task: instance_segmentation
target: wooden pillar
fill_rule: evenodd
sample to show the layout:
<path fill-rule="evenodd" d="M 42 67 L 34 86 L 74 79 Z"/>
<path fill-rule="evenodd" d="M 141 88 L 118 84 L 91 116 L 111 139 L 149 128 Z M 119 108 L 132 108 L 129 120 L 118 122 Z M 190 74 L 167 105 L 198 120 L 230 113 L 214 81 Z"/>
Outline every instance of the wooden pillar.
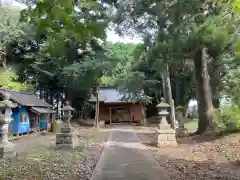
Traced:
<path fill-rule="evenodd" d="M 96 127 L 99 127 L 99 87 L 97 87 L 96 92 L 96 100 L 95 115 L 95 123 L 94 123 Z"/>
<path fill-rule="evenodd" d="M 109 114 L 110 120 L 110 126 L 112 123 L 112 109 L 110 107 L 109 111 L 110 109 L 110 116 Z"/>
<path fill-rule="evenodd" d="M 40 115 L 37 115 L 38 119 L 39 133 L 41 129 L 40 128 Z"/>
<path fill-rule="evenodd" d="M 46 121 L 46 132 L 48 132 L 48 128 L 49 120 L 49 116 L 47 116 Z"/>
<path fill-rule="evenodd" d="M 35 130 L 33 131 L 38 131 L 38 116 L 37 113 L 35 117 L 37 118 L 35 118 L 34 127 Z"/>
<path fill-rule="evenodd" d="M 29 121 L 29 122 L 28 135 L 29 135 L 31 130 L 31 126 L 30 117 L 28 115 Z"/>
<path fill-rule="evenodd" d="M 133 123 L 132 120 L 132 107 L 131 105 L 129 111 L 130 109 L 130 117 L 131 125 Z"/>
<path fill-rule="evenodd" d="M 50 116 L 50 108 L 48 106 L 48 110 L 47 121 L 46 132 L 49 132 L 49 128 Z"/>

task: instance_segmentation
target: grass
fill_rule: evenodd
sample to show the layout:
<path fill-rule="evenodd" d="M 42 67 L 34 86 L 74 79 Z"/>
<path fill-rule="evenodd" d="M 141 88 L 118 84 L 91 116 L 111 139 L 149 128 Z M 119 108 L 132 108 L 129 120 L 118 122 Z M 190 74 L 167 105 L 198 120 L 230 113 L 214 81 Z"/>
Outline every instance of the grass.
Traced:
<path fill-rule="evenodd" d="M 193 120 L 189 120 L 184 123 L 185 128 L 189 129 L 188 130 L 188 132 L 192 133 L 196 131 L 198 126 L 198 120 L 196 119 L 191 119 Z"/>

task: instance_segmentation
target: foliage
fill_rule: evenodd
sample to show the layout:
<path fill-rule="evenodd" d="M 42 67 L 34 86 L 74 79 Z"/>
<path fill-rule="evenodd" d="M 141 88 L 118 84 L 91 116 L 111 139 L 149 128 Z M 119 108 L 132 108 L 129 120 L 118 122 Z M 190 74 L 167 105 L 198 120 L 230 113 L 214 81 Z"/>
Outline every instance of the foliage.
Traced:
<path fill-rule="evenodd" d="M 109 58 L 110 64 L 109 70 L 103 75 L 102 80 L 102 85 L 109 85 L 113 86 L 116 85 L 116 82 L 119 77 L 126 74 L 131 63 L 134 59 L 133 58 L 133 54 L 137 45 L 135 44 L 113 43 L 107 42 L 105 46 L 106 51 L 106 56 Z"/>
<path fill-rule="evenodd" d="M 233 105 L 233 106 L 222 109 L 221 113 L 220 114 L 219 119 L 215 122 L 222 131 L 231 132 L 239 131 L 240 129 L 240 107 L 236 105 Z"/>
<path fill-rule="evenodd" d="M 37 1 L 34 7 L 33 6 L 21 11 L 21 21 L 27 24 L 31 33 L 24 31 L 24 35 L 20 41 L 13 41 L 9 44 L 8 57 L 11 57 L 10 62 L 18 71 L 19 79 L 23 81 L 28 80 L 41 92 L 43 92 L 45 98 L 52 104 L 55 98 L 59 100 L 65 98 L 69 99 L 78 110 L 89 97 L 91 90 L 98 85 L 103 72 L 107 66 L 107 59 L 101 41 L 105 39 L 105 32 L 104 30 L 108 23 L 108 19 L 105 15 L 104 8 L 100 2 L 94 2 L 80 1 L 75 7 L 71 1 L 54 1 L 48 0 L 46 1 Z"/>
<path fill-rule="evenodd" d="M 13 70 L 14 69 L 9 68 L 7 69 L 1 69 L 0 72 L 0 88 L 5 88 L 9 90 L 22 91 L 33 91 L 33 87 L 29 84 L 25 83 L 21 83 L 16 80 L 18 80 L 18 76 L 16 74 Z"/>
<path fill-rule="evenodd" d="M 191 1 L 187 0 L 167 1 L 142 1 L 136 3 L 129 1 L 124 1 L 124 3 L 119 3 L 116 21 L 119 30 L 124 33 L 129 30 L 141 33 L 150 37 L 144 44 L 146 48 L 143 48 L 139 56 L 143 59 L 147 65 L 148 69 L 154 70 L 154 67 L 159 67 L 160 73 L 167 64 L 171 67 L 177 68 L 172 70 L 177 76 L 186 67 L 190 67 L 191 70 L 184 75 L 186 78 L 191 79 L 191 82 L 186 83 L 182 86 L 180 78 L 176 78 L 175 86 L 179 93 L 176 96 L 184 95 L 183 98 L 176 100 L 182 105 L 189 101 L 188 97 L 193 94 L 191 90 L 195 83 L 192 79 L 194 73 L 196 80 L 197 99 L 200 101 L 199 116 L 201 127 L 198 132 L 206 130 L 210 124 L 211 118 L 207 112 L 211 111 L 212 100 L 210 95 L 212 91 L 214 102 L 218 107 L 219 95 L 218 91 L 222 90 L 221 85 L 221 81 L 224 76 L 225 67 L 222 56 L 226 55 L 235 56 L 234 52 L 234 48 L 238 43 L 238 33 L 239 15 L 238 6 L 232 2 L 224 1 Z M 208 82 L 209 73 L 206 67 L 206 63 L 211 64 L 212 68 L 210 75 L 213 88 L 211 92 Z M 186 88 L 179 90 L 181 86 Z M 196 71 L 194 72 L 194 67 Z M 205 74 L 200 74 L 201 72 Z"/>
<path fill-rule="evenodd" d="M 6 47 L 10 41 L 11 42 L 13 40 L 17 40 L 22 34 L 23 33 L 21 28 L 22 26 L 21 22 L 20 24 L 19 21 L 20 16 L 18 10 L 14 10 L 4 6 L 0 6 L 0 18 L 1 16 L 0 23 L 0 67 L 2 67 L 6 66 Z"/>
<path fill-rule="evenodd" d="M 197 105 L 193 105 L 191 111 L 190 110 L 189 115 L 191 119 L 195 119 L 198 118 L 198 109 Z"/>
<path fill-rule="evenodd" d="M 152 102 L 156 105 L 163 94 L 162 81 L 162 73 L 168 64 L 173 96 L 176 105 L 186 106 L 190 99 L 196 96 L 198 89 L 198 98 L 207 97 L 200 93 L 202 89 L 196 82 L 196 76 L 195 71 L 198 67 L 193 63 L 197 50 L 206 49 L 207 56 L 199 60 L 207 61 L 212 91 L 212 96 L 216 101 L 216 106 L 223 91 L 229 97 L 233 99 L 235 103 L 239 104 L 238 71 L 239 49 L 238 33 L 239 17 L 239 2 L 235 1 L 230 2 L 224 1 L 192 1 L 186 0 L 149 1 L 141 0 L 137 2 L 124 0 L 120 1 L 105 0 L 92 2 L 84 0 L 74 2 L 63 0 L 36 1 L 36 6 L 27 8 L 21 12 L 21 22 L 18 22 L 19 12 L 0 7 L 0 13 L 3 17 L 0 21 L 0 49 L 4 56 L 1 60 L 2 65 L 12 65 L 16 71 L 16 76 L 12 79 L 30 83 L 38 90 L 43 93 L 45 98 L 52 103 L 56 99 L 68 98 L 76 108 L 84 110 L 84 106 L 90 95 L 100 84 L 115 86 L 127 94 L 127 99 L 133 101 L 140 101 L 145 104 Z M 105 43 L 106 31 L 110 18 L 117 26 L 117 31 L 123 34 L 136 33 L 143 37 L 143 44 Z M 201 107 L 202 114 L 208 111 Z"/>
<path fill-rule="evenodd" d="M 224 83 L 224 92 L 226 96 L 232 100 L 235 104 L 240 105 L 240 69 L 238 68 L 237 68 L 227 73 Z"/>
<path fill-rule="evenodd" d="M 19 13 L 20 13 L 18 10 L 12 9 L 9 8 L 4 6 L 0 6 L 0 18 L 1 16 L 0 23 L 0 27 L 1 31 L 0 36 L 0 47 L 2 48 L 7 45 L 10 41 L 20 37 L 21 34 L 23 33 L 21 29 L 21 24 L 19 21 L 20 16 Z"/>
<path fill-rule="evenodd" d="M 111 63 L 111 71 L 108 71 L 106 75 L 102 76 L 101 80 L 103 85 L 105 85 L 116 86 L 119 90 L 125 94 L 124 99 L 130 101 L 135 102 L 139 102 L 139 101 L 145 104 L 146 104 L 150 103 L 152 98 L 144 93 L 143 92 L 144 85 L 146 85 L 146 83 L 151 83 L 145 77 L 144 72 L 133 71 L 134 66 L 138 60 L 134 58 L 137 47 L 140 45 L 136 44 L 131 44 L 117 43 L 113 44 L 111 43 L 107 43 L 106 45 L 107 55 Z"/>

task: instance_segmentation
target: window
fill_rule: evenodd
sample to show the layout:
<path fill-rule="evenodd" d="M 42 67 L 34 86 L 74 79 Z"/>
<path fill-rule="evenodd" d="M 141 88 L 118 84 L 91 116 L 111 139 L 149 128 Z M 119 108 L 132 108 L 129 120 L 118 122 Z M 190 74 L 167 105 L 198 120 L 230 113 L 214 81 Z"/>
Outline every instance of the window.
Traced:
<path fill-rule="evenodd" d="M 28 117 L 27 113 L 23 112 L 25 113 L 20 113 L 20 124 L 24 124 L 28 123 Z"/>
<path fill-rule="evenodd" d="M 129 112 L 128 109 L 124 109 L 120 108 L 118 109 L 117 110 L 116 108 L 115 113 L 120 114 L 128 113 Z"/>

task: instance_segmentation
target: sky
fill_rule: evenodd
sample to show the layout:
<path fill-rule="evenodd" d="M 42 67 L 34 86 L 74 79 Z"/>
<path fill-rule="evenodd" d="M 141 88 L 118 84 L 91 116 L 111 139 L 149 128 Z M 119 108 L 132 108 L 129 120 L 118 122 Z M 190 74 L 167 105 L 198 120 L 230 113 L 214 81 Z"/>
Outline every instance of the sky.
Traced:
<path fill-rule="evenodd" d="M 108 29 L 107 32 L 107 41 L 114 43 L 120 42 L 121 43 L 135 43 L 133 44 L 141 43 L 141 40 L 139 38 L 135 37 L 128 36 L 122 37 L 121 37 L 112 30 Z"/>

